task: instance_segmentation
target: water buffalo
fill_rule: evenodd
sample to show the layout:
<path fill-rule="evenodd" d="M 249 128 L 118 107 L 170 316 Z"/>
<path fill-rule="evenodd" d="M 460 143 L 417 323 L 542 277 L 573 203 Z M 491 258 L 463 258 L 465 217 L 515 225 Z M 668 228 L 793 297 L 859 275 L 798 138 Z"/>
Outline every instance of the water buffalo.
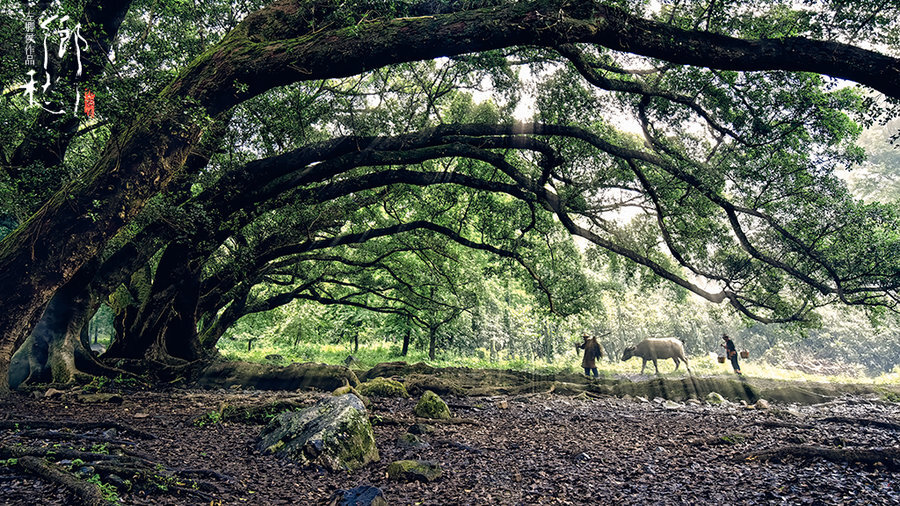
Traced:
<path fill-rule="evenodd" d="M 657 359 L 665 359 L 672 358 L 676 366 L 675 371 L 680 366 L 680 360 L 684 362 L 689 373 L 691 372 L 685 354 L 683 344 L 680 340 L 672 338 L 664 338 L 660 339 L 646 339 L 634 346 L 625 347 L 622 358 L 623 362 L 633 357 L 639 357 L 643 359 L 641 374 L 643 374 L 647 361 L 651 359 L 658 375 Z"/>

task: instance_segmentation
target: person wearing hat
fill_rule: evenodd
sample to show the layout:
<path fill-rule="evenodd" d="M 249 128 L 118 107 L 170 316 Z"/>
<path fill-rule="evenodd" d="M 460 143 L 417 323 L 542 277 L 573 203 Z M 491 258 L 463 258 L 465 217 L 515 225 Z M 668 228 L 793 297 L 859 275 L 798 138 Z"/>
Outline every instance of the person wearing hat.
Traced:
<path fill-rule="evenodd" d="M 601 348 L 595 337 L 584 334 L 583 335 L 584 342 L 577 347 L 580 349 L 584 349 L 583 359 L 581 364 L 585 375 L 588 376 L 592 373 L 595 378 L 599 376 L 596 364 L 596 359 L 603 356 Z"/>
<path fill-rule="evenodd" d="M 738 361 L 738 356 L 735 345 L 731 339 L 728 335 L 723 333 L 722 338 L 725 342 L 720 345 L 726 349 L 726 354 L 729 358 L 733 367 L 735 374 L 741 375 L 740 367 Z"/>

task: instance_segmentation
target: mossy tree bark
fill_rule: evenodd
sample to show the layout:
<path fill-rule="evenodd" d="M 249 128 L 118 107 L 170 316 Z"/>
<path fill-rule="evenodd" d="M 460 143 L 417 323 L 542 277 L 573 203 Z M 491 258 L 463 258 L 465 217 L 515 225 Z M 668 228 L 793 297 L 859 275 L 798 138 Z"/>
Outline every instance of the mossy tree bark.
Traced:
<path fill-rule="evenodd" d="M 192 245 L 184 242 L 175 242 L 168 245 L 161 257 L 148 295 L 142 302 L 139 310 L 127 323 L 123 322 L 122 334 L 118 335 L 106 353 L 109 358 L 150 358 L 164 362 L 169 358 L 187 361 L 196 360 L 203 355 L 197 335 L 197 304 L 199 297 L 200 260 L 193 253 Z"/>

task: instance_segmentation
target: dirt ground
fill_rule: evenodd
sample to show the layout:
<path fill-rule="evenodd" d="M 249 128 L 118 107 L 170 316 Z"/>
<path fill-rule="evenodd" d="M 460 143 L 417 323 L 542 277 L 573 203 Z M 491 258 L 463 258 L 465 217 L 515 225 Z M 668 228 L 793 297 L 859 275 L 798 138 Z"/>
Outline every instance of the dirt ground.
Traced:
<path fill-rule="evenodd" d="M 750 409 L 734 402 L 721 405 L 658 402 L 616 397 L 574 397 L 536 392 L 482 397 L 446 397 L 454 417 L 463 418 L 465 423 L 435 425 L 435 432 L 423 436 L 426 448 L 409 449 L 397 441 L 415 421 L 412 412 L 416 399 L 374 399 L 370 411 L 381 460 L 353 473 L 305 469 L 260 453 L 253 448 L 262 424 L 216 421 L 208 415 L 224 405 L 261 405 L 282 398 L 309 405 L 325 393 L 219 389 L 133 392 L 100 404 L 78 402 L 73 391 L 51 399 L 20 395 L 0 403 L 0 443 L 5 447 L 86 448 L 113 453 L 119 448 L 156 464 L 161 474 L 172 470 L 212 470 L 218 473 L 198 473 L 210 487 L 198 489 L 172 479 L 172 487 L 118 492 L 122 504 L 326 504 L 333 491 L 364 485 L 381 487 L 390 505 L 601 504 L 900 504 L 900 405 L 873 398 L 847 397 L 816 405 L 773 404 L 768 410 Z M 79 501 L 70 492 L 15 465 L 0 465 L 0 504 L 78 505 Z M 390 481 L 385 470 L 392 461 L 411 458 L 434 461 L 441 466 L 444 476 L 432 483 Z M 58 421 L 61 428 L 76 422 L 106 421 L 118 429 L 100 427 L 75 429 L 81 440 L 69 440 L 53 429 L 29 430 L 29 420 Z M 802 447 L 832 450 L 828 455 L 803 455 Z M 839 461 L 857 449 L 862 457 Z M 871 456 L 874 451 L 875 461 L 854 463 Z"/>

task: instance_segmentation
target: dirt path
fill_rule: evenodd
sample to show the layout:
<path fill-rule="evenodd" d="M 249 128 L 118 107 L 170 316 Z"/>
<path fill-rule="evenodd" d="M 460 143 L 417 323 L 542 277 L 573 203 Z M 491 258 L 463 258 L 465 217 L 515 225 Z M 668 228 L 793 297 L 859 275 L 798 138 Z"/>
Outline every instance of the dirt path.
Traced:
<path fill-rule="evenodd" d="M 305 469 L 260 454 L 253 449 L 261 424 L 195 422 L 226 405 L 264 404 L 289 395 L 293 402 L 310 403 L 323 394 L 222 390 L 175 390 L 163 393 L 140 392 L 124 395 L 123 403 L 84 404 L 69 395 L 53 399 L 15 398 L 3 404 L 0 420 L 88 421 L 111 420 L 157 437 L 153 439 L 136 438 L 124 428 L 112 434 L 133 452 L 173 470 L 209 469 L 222 474 L 205 476 L 219 490 L 196 493 L 173 486 L 167 490 L 119 493 L 123 504 L 209 504 L 211 498 L 224 504 L 324 504 L 334 490 L 370 484 L 382 488 L 390 504 L 642 504 L 665 503 L 710 504 L 737 503 L 900 504 L 900 461 L 887 456 L 883 462 L 864 464 L 830 461 L 820 456 L 790 456 L 799 448 L 823 448 L 845 453 L 849 449 L 900 453 L 900 405 L 871 399 L 847 398 L 812 406 L 774 404 L 770 410 L 749 410 L 736 403 L 719 406 L 625 400 L 613 397 L 577 398 L 542 393 L 478 397 L 447 397 L 455 416 L 473 419 L 474 424 L 436 425 L 434 433 L 423 436 L 428 448 L 407 449 L 396 442 L 412 422 L 413 399 L 373 399 L 373 418 L 397 423 L 374 426 L 382 461 L 349 475 Z M 70 492 L 11 466 L 0 466 L 0 504 L 77 504 Z M 429 459 L 442 465 L 444 476 L 431 484 L 391 482 L 384 477 L 388 463 L 403 458 Z M 35 435 L 20 425 L 0 432 L 0 443 L 9 448 L 21 444 L 66 447 L 74 443 Z M 767 460 L 764 451 L 782 450 L 781 459 Z M 105 428 L 79 433 L 103 435 Z"/>

